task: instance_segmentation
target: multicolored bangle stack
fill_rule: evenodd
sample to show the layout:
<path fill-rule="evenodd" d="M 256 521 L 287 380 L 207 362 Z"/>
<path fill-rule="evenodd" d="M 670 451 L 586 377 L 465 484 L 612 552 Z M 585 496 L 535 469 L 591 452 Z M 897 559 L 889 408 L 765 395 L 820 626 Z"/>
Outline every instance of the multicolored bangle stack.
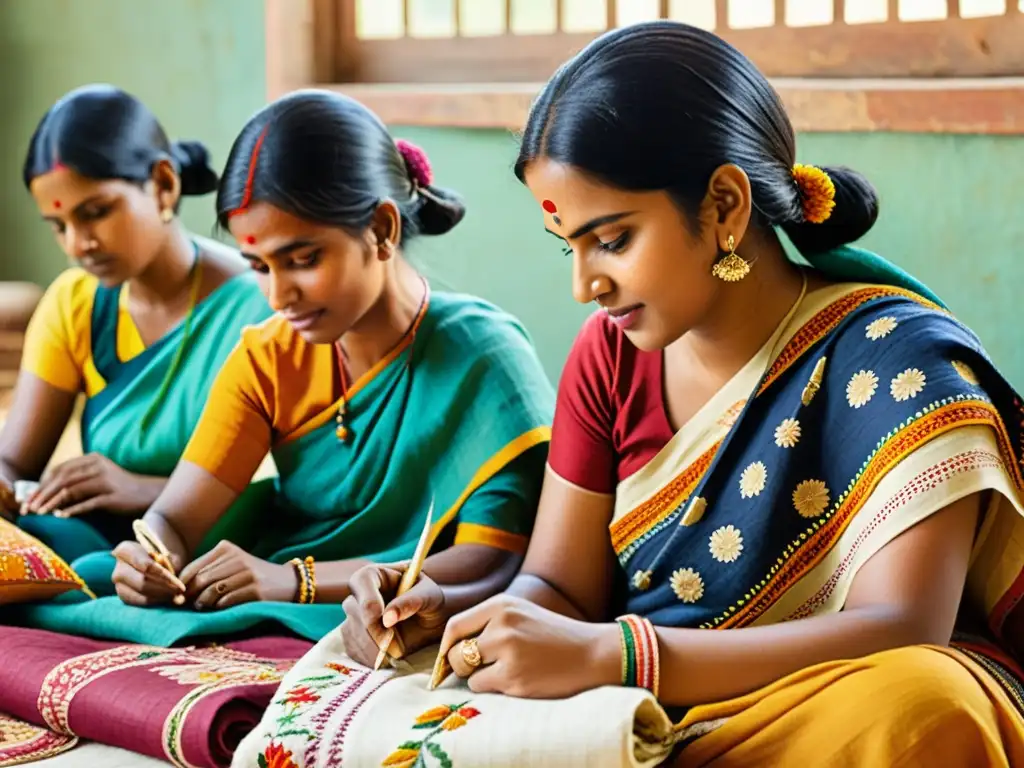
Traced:
<path fill-rule="evenodd" d="M 622 662 L 622 675 L 623 685 L 629 687 L 641 687 L 651 691 L 655 698 L 659 696 L 660 678 L 660 665 L 658 639 L 652 623 L 648 619 L 631 614 L 617 618 L 621 634 Z"/>
<path fill-rule="evenodd" d="M 310 604 L 314 603 L 316 595 L 316 585 L 315 564 L 313 556 L 307 556 L 304 561 L 296 557 L 288 562 L 295 568 L 299 581 L 299 602 L 302 604 Z"/>

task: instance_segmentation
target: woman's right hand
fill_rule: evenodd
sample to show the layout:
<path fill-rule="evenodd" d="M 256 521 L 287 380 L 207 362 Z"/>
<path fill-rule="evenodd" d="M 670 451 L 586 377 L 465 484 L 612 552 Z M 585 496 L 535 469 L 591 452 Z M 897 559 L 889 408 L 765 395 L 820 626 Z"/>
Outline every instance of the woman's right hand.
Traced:
<path fill-rule="evenodd" d="M 423 573 L 412 588 L 400 597 L 395 596 L 407 563 L 389 565 L 368 565 L 356 572 L 349 581 L 350 595 L 343 602 L 346 618 L 340 629 L 345 645 L 346 654 L 361 664 L 372 667 L 390 628 L 396 629 L 395 640 L 389 647 L 389 656 L 400 658 L 441 638 L 448 617 L 445 608 L 445 596 L 440 586 Z"/>
<path fill-rule="evenodd" d="M 117 594 L 126 604 L 143 607 L 170 604 L 183 604 L 186 589 L 184 584 L 175 576 L 156 562 L 139 543 L 132 541 L 124 541 L 112 551 L 117 561 L 112 578 Z"/>

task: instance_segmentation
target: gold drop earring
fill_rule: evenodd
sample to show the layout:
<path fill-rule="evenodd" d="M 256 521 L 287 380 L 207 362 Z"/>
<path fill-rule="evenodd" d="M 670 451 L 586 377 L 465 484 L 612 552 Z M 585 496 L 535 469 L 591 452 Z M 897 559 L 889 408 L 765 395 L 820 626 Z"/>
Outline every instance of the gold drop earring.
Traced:
<path fill-rule="evenodd" d="M 160 217 L 161 221 L 166 224 L 170 223 L 174 217 L 174 211 L 170 208 L 164 208 L 161 210 Z"/>
<path fill-rule="evenodd" d="M 735 252 L 735 237 L 730 234 L 727 241 L 728 255 L 718 261 L 712 268 L 712 274 L 719 279 L 728 282 L 737 282 L 743 280 L 751 271 L 751 265 Z"/>

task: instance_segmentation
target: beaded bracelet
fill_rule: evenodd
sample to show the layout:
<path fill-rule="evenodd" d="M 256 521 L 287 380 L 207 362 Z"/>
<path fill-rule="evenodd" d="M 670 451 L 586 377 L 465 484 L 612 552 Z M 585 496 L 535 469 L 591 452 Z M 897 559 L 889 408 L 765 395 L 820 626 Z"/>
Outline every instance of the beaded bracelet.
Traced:
<path fill-rule="evenodd" d="M 313 556 L 307 556 L 304 561 L 296 557 L 287 562 L 294 567 L 299 580 L 299 604 L 311 604 L 315 601 L 316 591 L 315 563 Z"/>
<path fill-rule="evenodd" d="M 641 687 L 651 691 L 655 698 L 659 696 L 660 680 L 660 665 L 658 639 L 652 623 L 648 619 L 631 614 L 617 618 L 621 634 L 622 664 L 622 685 L 629 687 Z"/>

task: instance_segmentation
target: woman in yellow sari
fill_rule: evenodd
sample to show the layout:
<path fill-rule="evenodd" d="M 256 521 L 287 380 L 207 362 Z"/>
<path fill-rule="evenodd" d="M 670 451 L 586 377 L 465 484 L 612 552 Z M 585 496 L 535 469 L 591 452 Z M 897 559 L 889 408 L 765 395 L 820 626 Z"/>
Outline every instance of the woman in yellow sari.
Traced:
<path fill-rule="evenodd" d="M 621 29 L 602 36 L 559 70 L 532 108 L 516 170 L 543 210 L 544 224 L 572 257 L 574 298 L 601 305 L 581 330 L 563 373 L 540 509 L 523 570 L 507 591 L 451 619 L 440 647 L 473 691 L 559 699 L 608 685 L 647 687 L 676 718 L 676 765 L 1024 765 L 1021 672 L 1013 656 L 1020 646 L 1023 549 L 1021 401 L 991 363 L 979 342 L 925 287 L 874 254 L 850 247 L 875 221 L 879 204 L 870 183 L 852 170 L 798 165 L 793 131 L 778 95 L 748 59 L 710 32 L 665 21 Z M 345 649 L 362 662 L 384 634 L 378 615 L 349 615 Z M 356 596 L 373 598 L 377 578 L 370 572 L 354 578 Z M 812 268 L 789 261 L 777 230 L 783 230 Z M 429 607 L 436 592 L 424 578 L 418 603 Z"/>
<path fill-rule="evenodd" d="M 131 533 L 131 525 L 157 497 L 185 449 L 215 375 L 247 325 L 261 322 L 271 314 L 257 282 L 238 253 L 221 244 L 193 236 L 176 216 L 184 197 L 213 193 L 218 181 L 205 148 L 197 142 L 171 142 L 151 111 L 133 96 L 110 85 L 88 85 L 63 95 L 42 117 L 29 143 L 22 179 L 71 264 L 49 287 L 29 324 L 21 368 L 9 416 L 0 434 L 0 506 L 23 528 L 55 549 L 97 593 L 113 595 L 111 549 Z M 59 463 L 50 460 L 81 395 L 85 399 L 81 433 L 84 454 Z M 15 496 L 14 485 L 28 490 Z"/>

